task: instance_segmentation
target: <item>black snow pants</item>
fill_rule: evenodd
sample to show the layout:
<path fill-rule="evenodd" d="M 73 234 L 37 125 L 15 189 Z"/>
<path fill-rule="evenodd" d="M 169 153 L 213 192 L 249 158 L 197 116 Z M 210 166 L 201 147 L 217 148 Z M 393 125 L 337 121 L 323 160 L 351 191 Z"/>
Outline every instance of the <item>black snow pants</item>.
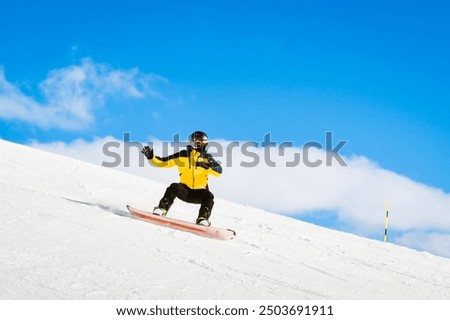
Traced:
<path fill-rule="evenodd" d="M 180 183 L 172 183 L 167 189 L 162 199 L 160 200 L 159 207 L 164 209 L 168 211 L 176 198 L 189 203 L 201 204 L 199 211 L 199 218 L 209 219 L 214 203 L 214 195 L 210 192 L 208 188 L 204 189 L 192 189 L 184 184 Z"/>

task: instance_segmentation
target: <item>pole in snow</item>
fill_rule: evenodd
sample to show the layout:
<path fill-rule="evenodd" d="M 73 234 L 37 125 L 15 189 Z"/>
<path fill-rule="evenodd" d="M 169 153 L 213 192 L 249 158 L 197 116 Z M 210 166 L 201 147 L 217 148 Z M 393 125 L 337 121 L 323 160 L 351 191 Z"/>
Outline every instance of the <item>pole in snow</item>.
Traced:
<path fill-rule="evenodd" d="M 387 235 L 388 227 L 389 217 L 390 203 L 388 200 L 386 203 L 386 210 L 385 225 L 384 238 L 384 242 L 387 242 Z"/>

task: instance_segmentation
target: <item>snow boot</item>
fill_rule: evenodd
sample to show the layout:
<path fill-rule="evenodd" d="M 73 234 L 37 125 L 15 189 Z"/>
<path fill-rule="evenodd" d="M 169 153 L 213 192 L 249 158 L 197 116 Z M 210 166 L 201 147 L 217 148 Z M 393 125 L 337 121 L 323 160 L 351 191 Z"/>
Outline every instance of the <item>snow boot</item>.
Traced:
<path fill-rule="evenodd" d="M 164 216 L 166 216 L 168 211 L 166 209 L 158 207 L 154 207 L 153 212 L 151 212 L 155 215 Z"/>
<path fill-rule="evenodd" d="M 170 201 L 166 198 L 162 198 L 160 201 L 158 206 L 154 208 L 153 213 L 153 214 L 162 216 L 166 216 L 168 211 L 169 210 L 171 205 Z"/>
<path fill-rule="evenodd" d="M 209 222 L 210 221 L 204 218 L 198 218 L 196 222 L 197 225 L 207 226 L 207 227 L 211 226 L 211 223 Z"/>
<path fill-rule="evenodd" d="M 199 215 L 196 221 L 196 224 L 200 225 L 207 226 L 209 227 L 211 224 L 208 220 L 211 214 L 211 213 L 210 209 L 206 207 L 202 207 L 200 210 Z"/>

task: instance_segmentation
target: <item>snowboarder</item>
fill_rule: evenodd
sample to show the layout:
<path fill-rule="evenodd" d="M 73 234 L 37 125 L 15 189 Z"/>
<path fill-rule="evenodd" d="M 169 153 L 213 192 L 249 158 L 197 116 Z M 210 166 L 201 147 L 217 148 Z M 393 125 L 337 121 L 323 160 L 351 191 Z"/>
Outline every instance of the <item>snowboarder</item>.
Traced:
<path fill-rule="evenodd" d="M 178 166 L 180 181 L 179 183 L 172 183 L 167 189 L 158 206 L 154 208 L 153 213 L 159 215 L 166 216 L 176 197 L 182 200 L 189 203 L 201 204 L 196 224 L 210 226 L 209 220 L 214 203 L 214 195 L 209 191 L 208 184 L 208 175 L 220 176 L 222 172 L 222 167 L 211 155 L 206 152 L 206 148 L 208 143 L 208 137 L 204 132 L 196 131 L 189 136 L 189 144 L 186 149 L 169 156 L 162 158 L 154 155 L 153 149 L 148 146 L 143 147 L 142 152 L 151 164 L 157 167 L 168 168 Z"/>

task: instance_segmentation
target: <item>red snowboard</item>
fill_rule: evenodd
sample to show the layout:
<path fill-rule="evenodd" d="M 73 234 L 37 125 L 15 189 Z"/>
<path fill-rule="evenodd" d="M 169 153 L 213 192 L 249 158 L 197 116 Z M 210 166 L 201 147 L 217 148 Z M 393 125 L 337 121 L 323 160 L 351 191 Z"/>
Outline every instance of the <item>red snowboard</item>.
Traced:
<path fill-rule="evenodd" d="M 161 216 L 153 214 L 153 213 L 134 208 L 127 205 L 127 208 L 133 216 L 137 218 L 154 224 L 179 230 L 193 233 L 201 236 L 219 240 L 230 240 L 234 238 L 236 234 L 233 230 L 221 228 L 204 226 L 184 221 Z"/>

